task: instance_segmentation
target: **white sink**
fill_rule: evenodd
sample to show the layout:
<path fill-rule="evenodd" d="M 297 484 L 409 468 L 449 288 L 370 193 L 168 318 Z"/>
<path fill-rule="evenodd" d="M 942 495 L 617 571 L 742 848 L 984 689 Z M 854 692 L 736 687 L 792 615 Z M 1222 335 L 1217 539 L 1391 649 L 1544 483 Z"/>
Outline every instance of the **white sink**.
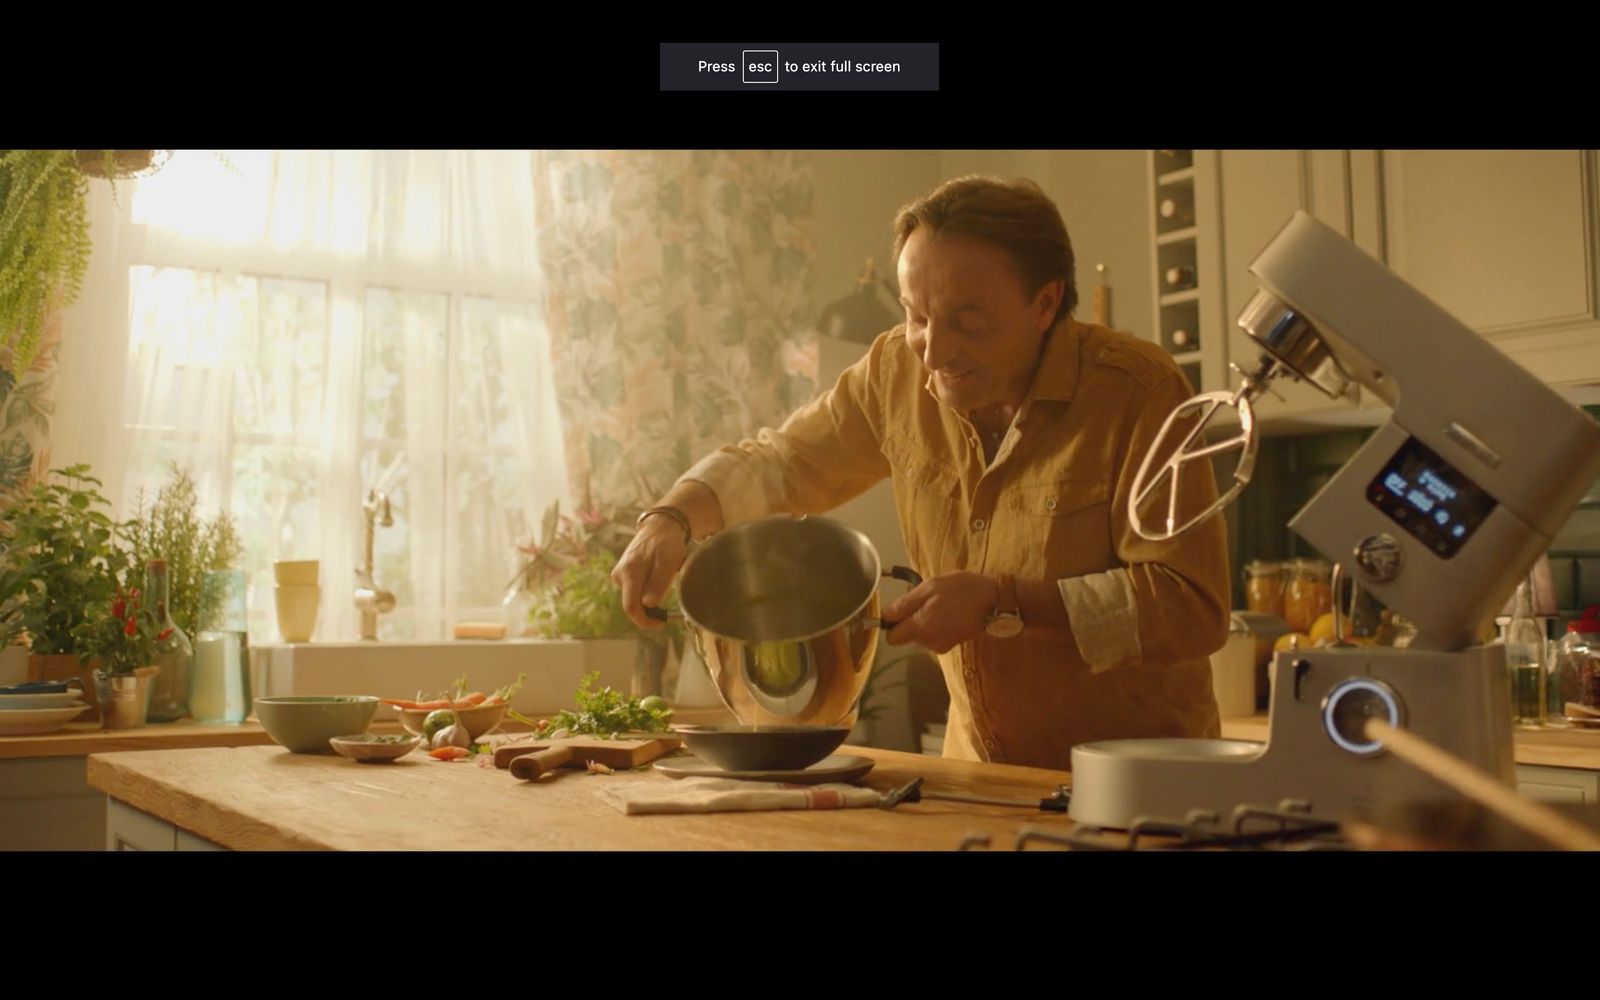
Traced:
<path fill-rule="evenodd" d="M 575 705 L 575 694 L 584 674 L 599 671 L 599 684 L 630 693 L 637 645 L 636 640 L 514 640 L 320 642 L 252 646 L 251 651 L 252 690 L 255 697 L 294 695 L 376 695 L 383 698 L 404 699 L 436 697 L 464 673 L 471 691 L 490 693 L 515 681 L 519 673 L 527 677 L 510 704 L 519 712 L 538 718 Z M 376 719 L 395 719 L 394 709 L 381 705 Z"/>

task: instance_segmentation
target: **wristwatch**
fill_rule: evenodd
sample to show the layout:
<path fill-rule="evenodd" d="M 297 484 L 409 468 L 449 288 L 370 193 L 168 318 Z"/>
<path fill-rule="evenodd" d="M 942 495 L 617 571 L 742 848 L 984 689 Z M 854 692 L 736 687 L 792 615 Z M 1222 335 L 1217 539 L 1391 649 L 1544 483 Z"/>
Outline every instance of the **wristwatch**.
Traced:
<path fill-rule="evenodd" d="M 1018 635 L 1023 629 L 1023 623 L 1014 577 L 1009 574 L 1002 574 L 999 578 L 999 586 L 995 609 L 991 613 L 986 624 L 986 631 L 988 635 L 999 638 L 1009 638 Z"/>

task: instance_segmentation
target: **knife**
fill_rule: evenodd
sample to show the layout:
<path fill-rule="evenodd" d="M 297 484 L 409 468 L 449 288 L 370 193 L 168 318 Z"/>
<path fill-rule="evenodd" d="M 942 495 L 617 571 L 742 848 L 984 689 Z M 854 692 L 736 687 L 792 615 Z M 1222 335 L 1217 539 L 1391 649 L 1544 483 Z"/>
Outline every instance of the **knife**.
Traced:
<path fill-rule="evenodd" d="M 884 794 L 879 804 L 880 808 L 891 809 L 903 802 L 916 802 L 926 800 L 935 800 L 1019 808 L 1034 808 L 1048 812 L 1066 812 L 1070 804 L 1070 788 L 1066 785 L 1058 785 L 1050 796 L 1036 800 L 1024 800 L 1006 799 L 951 793 L 928 791 L 923 788 L 924 778 L 917 777 L 907 784 Z"/>

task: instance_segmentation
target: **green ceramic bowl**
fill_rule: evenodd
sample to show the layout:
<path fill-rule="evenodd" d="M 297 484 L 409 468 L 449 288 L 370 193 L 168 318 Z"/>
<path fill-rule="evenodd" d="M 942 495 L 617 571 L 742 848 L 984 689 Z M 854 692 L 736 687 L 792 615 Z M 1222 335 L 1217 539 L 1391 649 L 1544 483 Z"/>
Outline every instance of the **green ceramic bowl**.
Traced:
<path fill-rule="evenodd" d="M 379 702 L 377 696 L 280 696 L 254 699 L 255 712 L 270 737 L 278 744 L 295 753 L 314 754 L 331 754 L 335 752 L 328 742 L 335 737 L 364 733 L 375 715 Z"/>

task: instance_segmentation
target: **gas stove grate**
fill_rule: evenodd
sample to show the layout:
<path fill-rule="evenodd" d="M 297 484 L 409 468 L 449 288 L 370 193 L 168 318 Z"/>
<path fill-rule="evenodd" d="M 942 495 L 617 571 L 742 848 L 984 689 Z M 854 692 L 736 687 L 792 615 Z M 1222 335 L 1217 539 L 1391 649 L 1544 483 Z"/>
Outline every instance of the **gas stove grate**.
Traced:
<path fill-rule="evenodd" d="M 1138 817 L 1126 832 L 1081 825 L 1067 831 L 1037 826 L 1025 826 L 1017 833 L 1012 849 L 1027 850 L 1030 844 L 1043 843 L 1090 851 L 1256 850 L 1339 851 L 1352 849 L 1343 836 L 1338 822 L 1312 815 L 1309 803 L 1302 800 L 1283 800 L 1275 807 L 1244 805 L 1235 808 L 1227 825 L 1215 811 L 1192 810 L 1181 820 L 1158 817 Z M 967 836 L 958 847 L 962 851 L 992 847 L 989 836 Z"/>

